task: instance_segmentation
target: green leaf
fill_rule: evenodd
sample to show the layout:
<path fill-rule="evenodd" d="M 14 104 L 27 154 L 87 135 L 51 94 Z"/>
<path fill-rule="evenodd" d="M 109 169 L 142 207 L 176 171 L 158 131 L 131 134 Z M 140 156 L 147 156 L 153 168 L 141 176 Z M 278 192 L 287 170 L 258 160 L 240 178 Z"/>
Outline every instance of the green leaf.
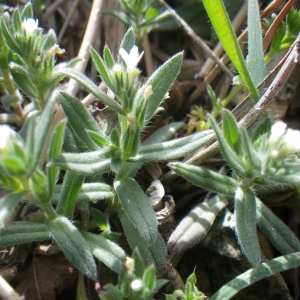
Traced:
<path fill-rule="evenodd" d="M 22 134 L 26 132 L 26 136 L 25 138 L 26 142 L 25 149 L 26 157 L 27 161 L 27 165 L 31 166 L 30 165 L 32 162 L 34 153 L 35 141 L 35 129 L 37 125 L 37 117 L 39 113 L 38 111 L 37 111 L 30 114 L 26 121 L 26 125 L 25 123 L 22 128 L 23 132 L 19 132 L 22 137 Z"/>
<path fill-rule="evenodd" d="M 158 232 L 157 231 L 157 225 L 156 216 L 154 211 L 147 197 L 143 191 L 135 180 L 131 178 L 123 178 L 121 179 L 115 179 L 114 183 L 114 187 L 124 210 L 124 212 L 133 225 L 139 232 L 143 240 L 149 245 L 153 243 L 156 240 Z"/>
<path fill-rule="evenodd" d="M 232 178 L 219 174 L 216 172 L 200 167 L 179 162 L 173 162 L 168 164 L 174 172 L 193 184 L 207 190 L 221 194 L 226 195 L 233 196 L 238 188 L 238 182 Z"/>
<path fill-rule="evenodd" d="M 26 192 L 14 192 L 7 195 L 0 199 L 0 226 L 1 226 L 6 224 L 4 223 L 6 219 L 11 213 L 12 210 L 15 205 L 21 201 L 22 201 L 23 197 Z M 1 241 L 0 239 L 0 243 L 1 245 Z"/>
<path fill-rule="evenodd" d="M 8 171 L 10 175 L 16 176 L 17 175 L 21 175 L 19 176 L 25 175 L 26 171 L 26 167 L 23 160 L 20 158 L 14 155 L 13 155 L 5 154 L 7 155 L 2 155 L 1 160 L 1 164 L 6 171 Z"/>
<path fill-rule="evenodd" d="M 131 19 L 128 16 L 128 15 L 120 11 L 116 10 L 108 10 L 103 12 L 104 15 L 111 15 L 117 18 L 125 24 L 125 25 L 130 26 L 132 23 Z"/>
<path fill-rule="evenodd" d="M 134 31 L 132 27 L 130 27 L 124 36 L 122 40 L 120 45 L 120 49 L 124 49 L 127 53 L 130 53 L 130 51 L 133 47 L 135 44 L 135 36 Z M 125 64 L 120 54 L 118 54 L 118 63 L 120 63 Z"/>
<path fill-rule="evenodd" d="M 106 44 L 104 47 L 103 54 L 103 58 L 106 65 L 109 69 L 112 69 L 114 67 L 115 63 L 115 62 L 110 50 Z"/>
<path fill-rule="evenodd" d="M 149 162 L 154 161 L 169 160 L 174 159 L 185 156 L 189 154 L 212 141 L 215 136 L 212 130 L 209 130 L 201 132 L 189 136 L 165 142 L 162 142 L 150 145 L 151 144 L 143 145 L 141 146 L 136 156 L 129 158 L 129 161 L 138 161 Z"/>
<path fill-rule="evenodd" d="M 259 8 L 257 0 L 248 0 L 248 13 L 247 17 L 248 21 L 248 56 L 247 61 L 250 73 L 253 80 L 254 85 L 257 86 L 265 77 L 267 73 L 264 61 L 264 54 L 262 36 L 262 32 L 260 16 Z"/>
<path fill-rule="evenodd" d="M 13 13 L 13 26 L 15 31 L 20 31 L 22 23 L 20 13 L 18 8 L 16 8 Z"/>
<path fill-rule="evenodd" d="M 143 276 L 142 280 L 145 287 L 150 291 L 153 289 L 154 289 L 156 282 L 156 278 L 155 271 L 153 266 L 151 266 L 147 268 L 144 273 Z"/>
<path fill-rule="evenodd" d="M 134 111 L 137 112 L 139 105 L 143 98 L 146 88 L 152 85 L 152 93 L 147 100 L 145 116 L 145 124 L 147 124 L 154 115 L 157 110 L 158 106 L 160 105 L 178 74 L 180 70 L 182 62 L 183 57 L 183 53 L 178 53 L 171 58 L 167 61 L 155 71 L 143 86 L 137 93 L 134 100 Z"/>
<path fill-rule="evenodd" d="M 146 266 L 154 265 L 158 274 L 163 274 L 167 265 L 167 248 L 165 243 L 163 239 L 159 233 L 158 233 L 155 241 L 150 245 L 147 244 L 141 236 L 138 230 L 124 212 L 119 212 L 119 216 L 123 227 L 126 238 L 132 250 L 133 249 L 137 248 Z"/>
<path fill-rule="evenodd" d="M 54 94 L 48 101 L 38 121 L 36 128 L 35 127 L 34 138 L 35 144 L 33 156 L 31 167 L 31 171 L 32 171 L 37 167 L 43 148 L 46 137 L 52 121 L 53 120 L 54 110 L 53 111 L 54 104 L 56 100 L 56 93 L 54 93 Z"/>
<path fill-rule="evenodd" d="M 46 165 L 49 167 L 54 166 L 58 166 L 64 169 L 69 170 L 80 173 L 80 174 L 91 175 L 101 174 L 109 172 L 110 170 L 111 159 L 107 159 L 102 157 L 101 155 L 105 155 L 107 153 L 103 150 L 98 150 L 98 151 L 79 153 L 65 153 L 61 155 L 55 157 Z"/>
<path fill-rule="evenodd" d="M 84 176 L 83 176 L 71 171 L 67 171 L 65 176 L 64 179 L 63 185 L 62 187 L 61 198 L 56 209 L 57 214 L 65 216 L 70 219 L 72 219 L 74 214 L 75 207 L 78 195 L 84 180 Z"/>
<path fill-rule="evenodd" d="M 103 183 L 83 183 L 80 191 L 77 198 L 77 203 L 84 202 L 100 201 L 101 200 L 113 198 L 115 195 L 113 190 L 111 186 Z M 51 199 L 53 203 L 58 203 L 60 200 L 61 196 L 62 186 L 58 184 L 55 188 L 55 191 Z"/>
<path fill-rule="evenodd" d="M 110 229 L 109 223 L 107 218 L 103 212 L 98 209 L 92 208 L 91 209 L 92 220 L 98 225 L 101 230 L 105 231 L 109 231 Z"/>
<path fill-rule="evenodd" d="M 251 142 L 256 148 L 259 146 L 259 142 L 262 136 L 269 133 L 271 128 L 273 124 L 269 117 L 268 119 L 263 120 L 257 127 L 253 132 L 252 136 L 251 137 Z"/>
<path fill-rule="evenodd" d="M 69 125 L 71 126 L 78 135 L 85 145 L 89 147 L 90 151 L 98 150 L 99 148 L 91 139 L 87 132 L 88 129 L 95 132 L 100 135 L 104 135 L 95 120 L 87 110 L 83 104 L 77 99 L 66 93 L 60 93 L 58 99 L 63 108 L 64 112 L 67 116 Z"/>
<path fill-rule="evenodd" d="M 261 254 L 257 236 L 256 231 L 256 221 L 257 217 L 256 212 L 256 204 L 255 195 L 253 191 L 249 188 L 238 188 L 235 197 L 235 208 L 236 230 L 239 244 L 240 244 L 242 251 L 253 267 L 258 267 L 261 261 Z"/>
<path fill-rule="evenodd" d="M 2 17 L 1 23 L 0 21 L 1 29 L 1 34 L 4 38 L 9 48 L 13 51 L 19 54 L 19 55 L 23 53 L 22 52 L 19 46 L 15 41 L 11 34 L 9 29 L 7 28 L 11 26 L 12 25 L 8 24 L 7 23 Z"/>
<path fill-rule="evenodd" d="M 123 109 L 122 108 L 120 104 L 108 97 L 105 93 L 100 90 L 98 86 L 93 83 L 90 79 L 80 72 L 74 69 L 68 68 L 64 68 L 60 73 L 64 74 L 69 77 L 74 79 L 84 86 L 87 91 L 91 93 L 97 98 L 100 100 L 107 106 L 112 110 L 122 115 L 124 115 Z"/>
<path fill-rule="evenodd" d="M 104 148 L 102 147 L 106 146 L 110 145 L 110 141 L 105 137 L 104 136 L 92 131 L 87 130 L 89 131 L 87 131 L 88 134 L 94 142 L 95 143 L 101 148 Z"/>
<path fill-rule="evenodd" d="M 142 258 L 137 247 L 133 250 L 132 257 L 134 260 L 134 273 L 137 278 L 142 278 L 143 275 L 145 270 L 145 266 Z"/>
<path fill-rule="evenodd" d="M 43 224 L 27 222 L 16 222 L 10 225 L 0 227 L 0 246 L 11 246 L 15 245 L 35 242 L 49 239 L 50 234 L 45 225 Z"/>
<path fill-rule="evenodd" d="M 262 202 L 256 197 L 257 217 L 257 224 L 259 228 L 272 244 L 280 253 L 284 254 L 288 254 L 293 252 L 300 251 L 300 244 L 298 239 L 288 226 L 287 226 Z"/>
<path fill-rule="evenodd" d="M 126 254 L 122 248 L 115 243 L 109 240 L 98 235 L 95 235 L 91 233 L 86 232 L 82 232 L 82 235 L 85 239 L 91 250 L 93 254 L 97 259 L 105 264 L 108 268 L 112 269 L 115 273 L 120 273 L 121 269 L 126 257 Z"/>
<path fill-rule="evenodd" d="M 22 91 L 30 97 L 37 99 L 38 97 L 37 89 L 35 85 L 27 74 L 22 74 L 15 72 L 12 70 L 11 74 L 15 82 Z"/>
<path fill-rule="evenodd" d="M 241 133 L 243 145 L 244 150 L 247 155 L 248 160 L 249 158 L 250 167 L 253 168 L 253 167 L 258 171 L 260 172 L 262 168 L 262 162 L 258 154 L 252 145 L 249 137 L 247 132 L 245 128 L 241 128 Z"/>
<path fill-rule="evenodd" d="M 248 174 L 248 172 L 242 160 L 228 144 L 223 135 L 216 122 L 213 118 L 210 118 L 211 123 L 213 128 L 214 129 L 218 139 L 221 152 L 227 162 L 233 170 L 237 175 L 243 178 L 245 177 L 246 178 L 251 177 L 251 174 Z"/>
<path fill-rule="evenodd" d="M 27 3 L 22 11 L 21 16 L 21 20 L 24 21 L 26 19 L 33 18 L 33 10 L 32 5 L 31 3 Z"/>
<path fill-rule="evenodd" d="M 210 298 L 210 300 L 215 300 L 230 299 L 240 291 L 246 287 L 260 280 L 268 277 L 274 274 L 294 268 L 300 267 L 300 253 L 296 252 L 288 255 L 278 257 L 260 265 L 259 267 L 251 269 L 236 277 L 223 286 L 214 294 Z"/>
<path fill-rule="evenodd" d="M 41 46 L 41 47 L 43 50 L 44 51 L 50 50 L 56 43 L 57 39 L 55 31 L 52 29 L 50 29 L 47 34 L 46 37 L 45 35 Z M 69 61 L 68 64 L 70 63 Z"/>
<path fill-rule="evenodd" d="M 228 145 L 234 150 L 236 149 L 236 146 L 240 139 L 240 137 L 238 125 L 235 119 L 231 113 L 227 110 L 224 110 L 223 113 L 223 122 L 222 127 L 223 135 Z"/>
<path fill-rule="evenodd" d="M 110 88 L 114 91 L 115 91 L 115 87 L 112 84 L 112 80 L 111 82 L 110 76 L 112 76 L 110 73 L 110 71 L 98 53 L 92 48 L 90 49 L 91 57 L 92 59 L 96 67 L 96 68 L 100 75 L 102 79 L 107 85 Z"/>
<path fill-rule="evenodd" d="M 63 122 L 56 126 L 52 136 L 48 153 L 48 159 L 46 160 L 50 161 L 53 158 L 61 153 L 65 129 L 65 122 Z M 59 168 L 57 167 L 49 167 L 48 169 L 47 167 L 48 188 L 48 193 L 50 198 L 52 197 L 56 183 L 58 174 L 59 172 Z"/>
<path fill-rule="evenodd" d="M 184 251 L 188 249 L 202 241 L 206 236 L 210 229 L 218 213 L 229 204 L 225 197 L 220 196 L 216 196 L 203 203 L 201 203 L 191 210 L 187 216 L 183 218 L 171 235 L 168 241 L 168 249 L 172 252 L 179 252 Z"/>
<path fill-rule="evenodd" d="M 184 122 L 175 122 L 164 126 L 160 128 L 156 131 L 148 138 L 142 143 L 142 146 L 144 146 L 163 142 L 171 138 L 178 130 L 184 126 Z M 143 163 L 141 162 L 134 162 L 132 163 L 127 163 L 125 172 L 127 177 L 134 177 L 136 173 L 141 167 Z"/>
<path fill-rule="evenodd" d="M 209 1 L 211 0 L 202 0 L 203 3 L 209 17 L 219 39 L 227 54 L 237 70 L 242 79 L 246 85 L 252 96 L 257 102 L 260 97 L 258 92 L 253 82 L 247 67 L 241 50 L 227 14 L 224 5 L 221 0 Z"/>
<path fill-rule="evenodd" d="M 76 227 L 66 218 L 62 216 L 59 216 L 54 219 L 47 219 L 45 223 L 51 234 L 54 239 L 65 255 L 76 268 L 82 273 L 93 280 L 96 280 L 97 276 L 96 266 L 89 246 L 86 241 Z"/>

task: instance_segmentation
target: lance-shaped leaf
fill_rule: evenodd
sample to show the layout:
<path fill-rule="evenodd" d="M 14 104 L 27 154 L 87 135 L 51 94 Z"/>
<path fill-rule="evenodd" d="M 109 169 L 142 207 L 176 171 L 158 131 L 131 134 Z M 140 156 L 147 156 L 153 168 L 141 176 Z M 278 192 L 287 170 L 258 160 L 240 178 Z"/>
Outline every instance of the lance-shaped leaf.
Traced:
<path fill-rule="evenodd" d="M 169 167 L 171 167 L 174 172 L 193 184 L 207 190 L 221 194 L 232 196 L 234 195 L 236 190 L 238 187 L 238 182 L 232 178 L 219 174 L 216 172 L 200 167 L 179 162 L 173 162 L 169 163 Z"/>
<path fill-rule="evenodd" d="M 292 175 L 279 175 L 267 174 L 266 178 L 267 180 L 269 179 L 273 184 L 276 183 L 277 185 L 281 185 L 298 186 L 300 183 L 300 174 L 298 173 L 296 173 Z"/>
<path fill-rule="evenodd" d="M 127 53 L 130 53 L 130 51 L 133 47 L 135 44 L 135 36 L 134 31 L 132 27 L 130 27 L 124 36 L 122 40 L 120 45 L 120 49 L 124 49 Z M 120 54 L 118 54 L 118 63 L 122 63 L 122 64 L 126 65 L 122 58 Z"/>
<path fill-rule="evenodd" d="M 238 188 L 235 195 L 235 208 L 236 230 L 239 244 L 240 244 L 242 251 L 253 267 L 258 267 L 261 261 L 261 254 L 257 236 L 256 231 L 256 221 L 257 217 L 256 212 L 256 204 L 255 195 L 253 191 L 249 188 Z"/>
<path fill-rule="evenodd" d="M 238 125 L 235 119 L 231 113 L 227 110 L 224 110 L 222 115 L 222 119 L 223 123 L 222 126 L 223 135 L 227 143 L 236 153 L 238 149 L 238 144 L 240 144 L 240 135 Z"/>
<path fill-rule="evenodd" d="M 53 158 L 61 153 L 64 134 L 65 128 L 65 122 L 63 122 L 56 126 L 52 136 L 48 153 L 48 161 L 49 161 Z M 49 198 L 51 198 L 56 184 L 57 177 L 59 172 L 59 168 L 57 167 L 51 167 L 47 168 L 48 189 Z"/>
<path fill-rule="evenodd" d="M 124 113 L 122 107 L 115 101 L 108 97 L 105 93 L 100 90 L 98 86 L 83 74 L 80 72 L 74 69 L 68 68 L 66 68 L 61 71 L 62 74 L 64 74 L 69 77 L 74 79 L 84 86 L 87 91 L 91 93 L 100 100 L 111 109 L 116 112 L 122 115 L 124 115 Z"/>
<path fill-rule="evenodd" d="M 22 91 L 30 97 L 37 99 L 38 97 L 37 89 L 36 87 L 29 76 L 26 74 L 22 74 L 18 73 L 13 69 L 11 73 L 12 76 L 14 81 Z"/>
<path fill-rule="evenodd" d="M 74 58 L 72 59 L 66 63 L 61 63 L 55 66 L 54 69 L 53 76 L 50 76 L 52 77 L 48 79 L 48 81 L 41 83 L 40 90 L 43 91 L 47 91 L 58 84 L 60 82 L 64 79 L 65 75 L 63 73 L 62 75 L 62 70 L 64 70 L 64 68 L 70 68 L 74 67 L 77 63 L 81 61 L 83 59 L 78 58 Z M 51 28 L 50 31 L 49 30 L 48 35 L 49 37 L 49 33 L 51 30 Z M 47 45 L 42 45 L 45 46 Z"/>
<path fill-rule="evenodd" d="M 67 218 L 72 219 L 78 195 L 84 180 L 84 176 L 80 175 L 77 173 L 71 171 L 67 171 L 64 180 L 61 194 L 61 198 L 56 209 L 57 214 L 60 215 L 66 216 Z"/>
<path fill-rule="evenodd" d="M 137 248 L 144 262 L 147 266 L 154 265 L 158 274 L 163 274 L 167 265 L 167 248 L 165 243 L 163 239 L 159 233 L 157 233 L 157 236 L 154 242 L 150 245 L 144 242 L 144 240 L 141 236 L 139 230 L 133 225 L 131 221 L 124 212 L 119 212 L 119 215 L 126 238 L 132 250 Z"/>
<path fill-rule="evenodd" d="M 269 240 L 275 248 L 283 254 L 288 254 L 294 252 L 300 251 L 300 245 L 299 241 L 293 232 L 289 228 L 289 227 L 282 222 L 274 213 L 257 198 L 256 197 L 257 217 L 257 224 L 259 228 Z"/>
<path fill-rule="evenodd" d="M 300 267 L 300 252 L 296 252 L 288 255 L 278 257 L 260 265 L 258 268 L 254 268 L 247 271 L 233 279 L 223 286 L 214 294 L 210 298 L 210 300 L 216 300 L 231 299 L 233 296 L 246 287 L 260 280 L 268 277 L 274 274 L 282 272 L 290 269 Z"/>
<path fill-rule="evenodd" d="M 102 200 L 112 198 L 115 196 L 114 192 L 111 186 L 103 183 L 86 183 L 82 184 L 81 189 L 77 197 L 77 203 L 82 202 L 89 202 Z M 55 187 L 55 191 L 51 199 L 52 203 L 57 203 L 59 202 L 61 197 L 62 187 L 60 184 Z"/>
<path fill-rule="evenodd" d="M 48 101 L 38 121 L 34 134 L 34 141 L 35 143 L 34 150 L 31 167 L 31 171 L 34 171 L 38 164 L 39 159 L 41 155 L 46 137 L 52 121 L 53 120 L 54 110 L 53 111 L 54 104 L 56 100 L 57 95 L 58 94 L 54 93 L 53 94 Z"/>
<path fill-rule="evenodd" d="M 45 223 L 52 236 L 65 255 L 76 268 L 82 273 L 91 279 L 96 280 L 97 276 L 96 267 L 90 248 L 86 241 L 78 230 L 66 217 L 59 216 L 54 219 L 47 219 Z"/>
<path fill-rule="evenodd" d="M 251 177 L 246 170 L 245 166 L 242 160 L 235 152 L 230 146 L 227 142 L 222 133 L 216 122 L 213 118 L 210 118 L 212 126 L 215 131 L 217 138 L 219 142 L 221 152 L 224 157 L 228 163 L 235 173 L 243 178 L 245 177 L 246 178 Z"/>
<path fill-rule="evenodd" d="M 46 226 L 43 224 L 28 222 L 16 222 L 10 225 L 0 227 L 0 246 L 8 246 L 21 244 L 34 242 L 46 240 L 50 238 L 50 233 Z"/>
<path fill-rule="evenodd" d="M 142 146 L 151 145 L 151 144 L 160 143 L 166 141 L 172 137 L 178 130 L 184 126 L 184 122 L 174 122 L 160 128 L 156 131 L 148 138 L 142 143 Z M 125 172 L 127 177 L 134 177 L 136 173 L 141 167 L 143 163 L 141 162 L 134 162 L 130 163 L 127 163 L 126 170 Z"/>
<path fill-rule="evenodd" d="M 122 179 L 116 179 L 114 182 L 114 187 L 127 217 L 132 223 L 132 224 L 139 232 L 142 238 L 144 243 L 151 244 L 156 240 L 158 232 L 157 231 L 157 225 L 156 216 L 154 211 L 147 197 L 143 191 L 135 180 L 131 178 L 124 178 Z"/>
<path fill-rule="evenodd" d="M 178 252 L 186 250 L 190 248 L 198 243 L 205 238 L 213 223 L 218 213 L 228 204 L 228 200 L 221 196 L 216 196 L 203 203 L 202 203 L 197 206 L 192 210 L 189 213 L 179 224 L 168 240 L 168 247 L 171 252 Z"/>
<path fill-rule="evenodd" d="M 137 155 L 129 159 L 131 161 L 140 161 L 147 162 L 165 160 L 175 159 L 189 154 L 212 141 L 215 136 L 212 130 L 208 130 L 206 131 L 200 132 L 189 136 L 169 141 L 157 143 L 151 145 L 149 144 L 141 146 Z"/>
<path fill-rule="evenodd" d="M 249 68 L 249 71 L 253 79 L 253 83 L 257 86 L 265 77 L 267 73 L 264 60 L 264 53 L 262 37 L 262 32 L 260 14 L 259 9 L 258 0 L 249 0 L 248 3 L 248 23 L 247 21 L 248 27 L 248 53 L 247 64 Z"/>
<path fill-rule="evenodd" d="M 90 248 L 93 254 L 98 260 L 102 262 L 116 273 L 120 273 L 122 264 L 124 263 L 126 255 L 123 249 L 115 243 L 109 240 L 98 235 L 93 234 L 86 232 L 82 232 L 82 235 L 86 241 Z"/>
<path fill-rule="evenodd" d="M 47 166 L 49 167 L 54 166 L 58 166 L 64 169 L 69 170 L 83 174 L 90 175 L 101 174 L 106 173 L 110 171 L 110 159 L 104 158 L 100 156 L 105 154 L 105 150 L 99 150 L 91 152 L 83 153 L 65 153 L 61 155 L 57 156 L 50 161 Z"/>
<path fill-rule="evenodd" d="M 7 195 L 0 199 L 0 226 L 5 225 L 5 221 L 6 219 L 10 214 L 14 206 L 21 201 L 23 197 L 26 192 L 15 192 Z M 0 243 L 1 245 L 1 241 L 0 239 Z"/>
<path fill-rule="evenodd" d="M 93 131 L 103 136 L 103 134 L 99 126 L 91 115 L 87 110 L 83 104 L 77 99 L 66 93 L 60 93 L 58 99 L 63 108 L 64 112 L 67 117 L 69 124 L 72 128 L 78 135 L 85 145 L 89 147 L 90 151 L 98 150 L 99 148 L 91 139 L 87 132 L 87 130 Z"/>
<path fill-rule="evenodd" d="M 114 67 L 115 63 L 114 59 L 110 50 L 107 45 L 105 45 L 103 51 L 103 58 L 105 63 L 108 68 L 112 69 Z"/>
<path fill-rule="evenodd" d="M 93 48 L 91 48 L 90 53 L 91 53 L 91 57 L 96 67 L 96 68 L 100 75 L 102 79 L 107 85 L 108 87 L 114 91 L 115 91 L 115 87 L 113 86 L 112 81 L 110 77 L 111 76 L 110 71 L 111 71 L 100 56 Z M 107 47 L 106 45 L 105 47 Z"/>
<path fill-rule="evenodd" d="M 232 62 L 255 100 L 258 101 L 259 97 L 258 92 L 252 80 L 251 76 L 247 67 L 241 50 L 227 14 L 223 2 L 220 0 L 211 1 L 209 0 L 203 0 L 202 2 L 204 6 L 221 43 Z"/>
<path fill-rule="evenodd" d="M 257 171 L 261 171 L 262 167 L 262 163 L 260 158 L 258 154 L 252 145 L 249 137 L 247 132 L 245 128 L 241 128 L 241 133 L 243 145 L 244 150 L 247 155 L 247 157 L 249 160 L 251 167 L 254 167 Z"/>
<path fill-rule="evenodd" d="M 138 107 L 144 96 L 145 90 L 151 86 L 152 88 L 152 93 L 147 100 L 146 110 L 145 115 L 145 124 L 147 124 L 153 116 L 157 110 L 158 106 L 160 105 L 178 74 L 181 68 L 183 53 L 178 53 L 171 58 L 156 70 L 147 81 L 144 85 L 138 92 L 134 100 L 134 110 L 137 111 Z"/>

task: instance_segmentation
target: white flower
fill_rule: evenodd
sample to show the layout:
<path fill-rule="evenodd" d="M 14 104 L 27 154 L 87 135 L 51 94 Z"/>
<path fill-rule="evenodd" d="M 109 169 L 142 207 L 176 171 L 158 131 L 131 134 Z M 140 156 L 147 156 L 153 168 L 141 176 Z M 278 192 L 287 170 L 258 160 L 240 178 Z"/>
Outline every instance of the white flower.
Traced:
<path fill-rule="evenodd" d="M 14 139 L 15 133 L 9 126 L 5 125 L 0 125 L 0 151 L 5 149 L 11 144 L 13 137 Z"/>
<path fill-rule="evenodd" d="M 27 19 L 25 19 L 22 23 L 22 28 L 25 29 L 26 33 L 30 35 L 31 34 L 37 29 L 38 29 L 38 20 L 35 20 L 31 18 Z"/>
<path fill-rule="evenodd" d="M 122 48 L 119 51 L 120 54 L 122 58 L 125 62 L 128 70 L 130 71 L 135 69 L 138 63 L 142 57 L 143 56 L 143 52 L 139 55 L 137 46 L 133 46 L 129 54 Z"/>
<path fill-rule="evenodd" d="M 136 279 L 131 282 L 131 287 L 133 291 L 139 291 L 142 287 L 142 281 L 140 279 Z"/>
<path fill-rule="evenodd" d="M 271 145 L 275 145 L 284 134 L 286 131 L 286 126 L 287 126 L 284 122 L 280 121 L 279 121 L 272 126 L 271 130 L 271 134 L 269 138 L 269 144 Z"/>
<path fill-rule="evenodd" d="M 288 129 L 284 137 L 284 139 L 285 149 L 286 147 L 289 151 L 294 152 L 300 151 L 300 132 L 297 130 Z"/>

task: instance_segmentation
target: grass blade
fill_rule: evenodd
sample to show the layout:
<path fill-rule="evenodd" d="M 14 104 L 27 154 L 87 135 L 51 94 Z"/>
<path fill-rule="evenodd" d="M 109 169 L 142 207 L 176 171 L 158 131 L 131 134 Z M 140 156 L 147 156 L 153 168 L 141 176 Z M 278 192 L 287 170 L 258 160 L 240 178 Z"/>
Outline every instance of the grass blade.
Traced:
<path fill-rule="evenodd" d="M 224 6 L 221 0 L 202 0 L 203 3 L 209 17 L 218 37 L 224 48 L 228 56 L 234 65 L 242 79 L 246 85 L 253 98 L 258 101 L 260 97 L 248 70 L 241 50 L 227 14 Z"/>

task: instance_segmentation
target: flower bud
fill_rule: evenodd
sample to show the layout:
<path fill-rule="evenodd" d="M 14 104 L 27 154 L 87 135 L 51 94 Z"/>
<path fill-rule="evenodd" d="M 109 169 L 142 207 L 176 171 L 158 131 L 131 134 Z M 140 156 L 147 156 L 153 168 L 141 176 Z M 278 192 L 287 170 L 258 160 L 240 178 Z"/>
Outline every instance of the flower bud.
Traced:
<path fill-rule="evenodd" d="M 140 279 L 136 279 L 132 281 L 130 285 L 133 291 L 137 291 L 141 290 L 142 286 L 142 281 Z"/>

